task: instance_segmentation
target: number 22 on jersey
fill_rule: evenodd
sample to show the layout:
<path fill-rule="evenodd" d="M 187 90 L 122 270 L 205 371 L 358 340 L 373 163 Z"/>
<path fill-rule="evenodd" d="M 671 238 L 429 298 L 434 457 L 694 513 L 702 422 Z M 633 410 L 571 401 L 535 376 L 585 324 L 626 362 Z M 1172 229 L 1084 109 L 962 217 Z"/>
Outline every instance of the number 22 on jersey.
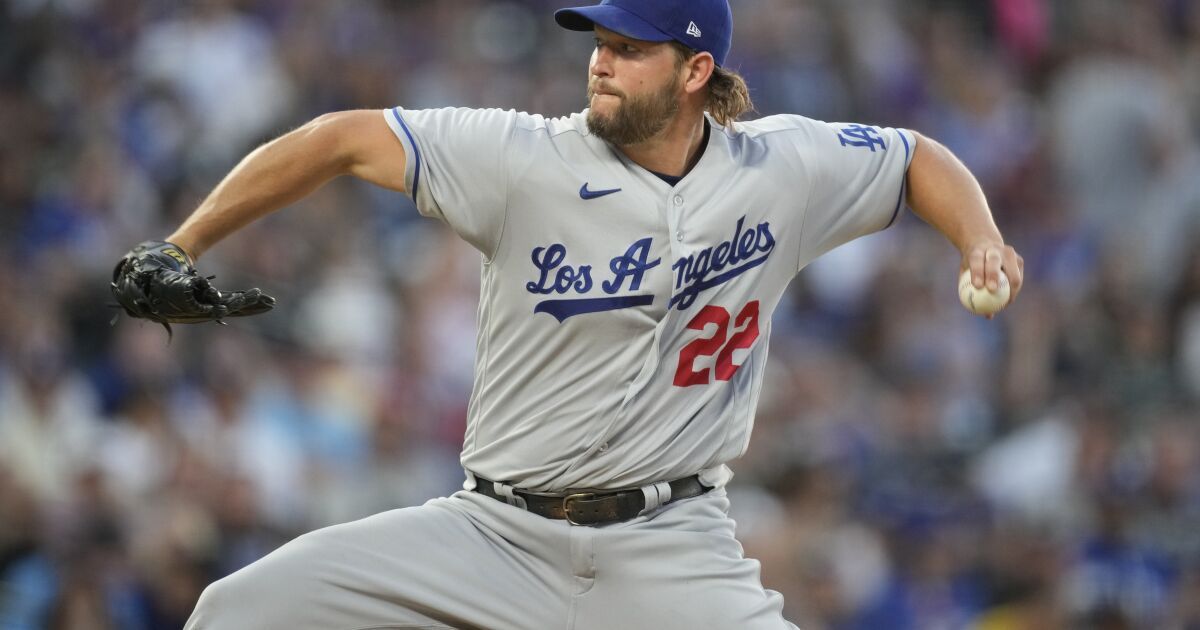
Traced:
<path fill-rule="evenodd" d="M 711 325 L 715 325 L 715 331 L 709 336 L 703 336 L 690 342 L 681 350 L 673 384 L 679 387 L 709 384 L 712 376 L 721 381 L 728 381 L 742 365 L 733 363 L 733 351 L 749 348 L 759 336 L 759 301 L 755 300 L 744 305 L 733 320 L 733 334 L 729 336 L 731 319 L 730 311 L 720 306 L 705 305 L 688 324 L 687 328 L 704 332 Z M 698 357 L 707 357 L 716 355 L 716 360 L 712 367 L 698 370 L 694 366 Z"/>

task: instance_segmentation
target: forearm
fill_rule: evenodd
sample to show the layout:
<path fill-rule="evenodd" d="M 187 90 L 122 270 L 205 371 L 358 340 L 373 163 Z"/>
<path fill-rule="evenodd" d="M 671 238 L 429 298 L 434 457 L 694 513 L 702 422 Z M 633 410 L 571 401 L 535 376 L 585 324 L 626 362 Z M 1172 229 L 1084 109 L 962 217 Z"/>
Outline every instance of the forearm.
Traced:
<path fill-rule="evenodd" d="M 227 317 L 253 315 L 271 309 L 275 300 L 256 289 L 245 291 L 218 291 L 174 250 L 181 249 L 195 260 L 216 242 L 256 219 L 304 197 L 340 174 L 348 174 L 401 192 L 405 186 L 406 163 L 403 147 L 390 131 L 380 111 L 364 110 L 327 114 L 251 152 L 217 186 L 183 224 L 167 238 L 169 244 L 151 241 L 140 244 L 124 256 L 114 271 L 112 291 L 128 314 L 165 324 L 203 321 L 221 321 Z"/>
<path fill-rule="evenodd" d="M 947 148 L 922 135 L 918 140 L 917 149 L 907 174 L 908 202 L 914 213 L 943 234 L 966 257 L 973 246 L 990 245 L 1002 245 L 1004 241 L 995 223 L 983 192 L 974 176 Z"/>
<path fill-rule="evenodd" d="M 226 176 L 183 224 L 166 239 L 181 247 L 195 260 L 217 242 L 260 217 L 303 198 L 338 175 L 349 174 L 395 191 L 404 192 L 404 148 L 391 132 L 379 110 L 362 109 L 325 115 L 254 150 Z"/>
<path fill-rule="evenodd" d="M 191 215 L 168 239 L 196 259 L 220 240 L 255 220 L 306 196 L 332 179 L 349 171 L 352 160 L 340 144 L 333 115 L 328 115 L 317 119 L 258 148 L 245 157 L 216 187 Z"/>
<path fill-rule="evenodd" d="M 1011 245 L 1006 244 L 994 221 L 985 196 L 975 177 L 950 151 L 935 141 L 920 135 L 915 154 L 907 174 L 908 202 L 914 213 L 941 232 L 961 253 L 963 267 L 970 270 L 974 287 L 997 291 L 1003 274 L 1009 280 L 1011 288 L 1010 300 L 1015 299 L 1023 283 L 1023 259 Z"/>

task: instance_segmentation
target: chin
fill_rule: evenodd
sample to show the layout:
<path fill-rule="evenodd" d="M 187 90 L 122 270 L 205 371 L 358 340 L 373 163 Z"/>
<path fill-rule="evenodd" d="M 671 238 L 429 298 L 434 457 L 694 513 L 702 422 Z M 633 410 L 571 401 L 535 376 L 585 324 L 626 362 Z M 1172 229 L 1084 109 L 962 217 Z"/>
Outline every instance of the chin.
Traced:
<path fill-rule="evenodd" d="M 603 95 L 597 95 L 592 98 L 589 105 L 590 109 L 607 117 L 613 116 L 619 107 L 619 98 L 613 96 Z"/>

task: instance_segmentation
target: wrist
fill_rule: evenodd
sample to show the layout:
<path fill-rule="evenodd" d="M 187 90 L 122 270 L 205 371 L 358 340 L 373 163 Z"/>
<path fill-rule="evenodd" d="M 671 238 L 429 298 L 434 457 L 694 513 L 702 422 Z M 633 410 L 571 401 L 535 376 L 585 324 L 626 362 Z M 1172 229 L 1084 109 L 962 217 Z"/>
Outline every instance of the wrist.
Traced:
<path fill-rule="evenodd" d="M 188 259 L 190 263 L 194 264 L 199 256 L 204 251 L 197 242 L 178 232 L 165 238 L 165 242 L 169 243 L 179 249 Z"/>

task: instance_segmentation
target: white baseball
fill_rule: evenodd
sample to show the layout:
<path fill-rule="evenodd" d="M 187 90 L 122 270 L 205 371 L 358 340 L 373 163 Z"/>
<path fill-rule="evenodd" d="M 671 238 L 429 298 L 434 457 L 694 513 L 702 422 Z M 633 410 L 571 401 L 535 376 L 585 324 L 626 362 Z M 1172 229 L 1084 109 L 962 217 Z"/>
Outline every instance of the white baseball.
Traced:
<path fill-rule="evenodd" d="M 1010 285 L 1006 274 L 1001 270 L 997 291 L 992 293 L 987 287 L 977 288 L 972 283 L 971 271 L 968 269 L 963 271 L 960 277 L 958 288 L 959 297 L 962 304 L 970 311 L 978 315 L 988 315 L 996 313 L 1006 306 L 1010 297 Z"/>

